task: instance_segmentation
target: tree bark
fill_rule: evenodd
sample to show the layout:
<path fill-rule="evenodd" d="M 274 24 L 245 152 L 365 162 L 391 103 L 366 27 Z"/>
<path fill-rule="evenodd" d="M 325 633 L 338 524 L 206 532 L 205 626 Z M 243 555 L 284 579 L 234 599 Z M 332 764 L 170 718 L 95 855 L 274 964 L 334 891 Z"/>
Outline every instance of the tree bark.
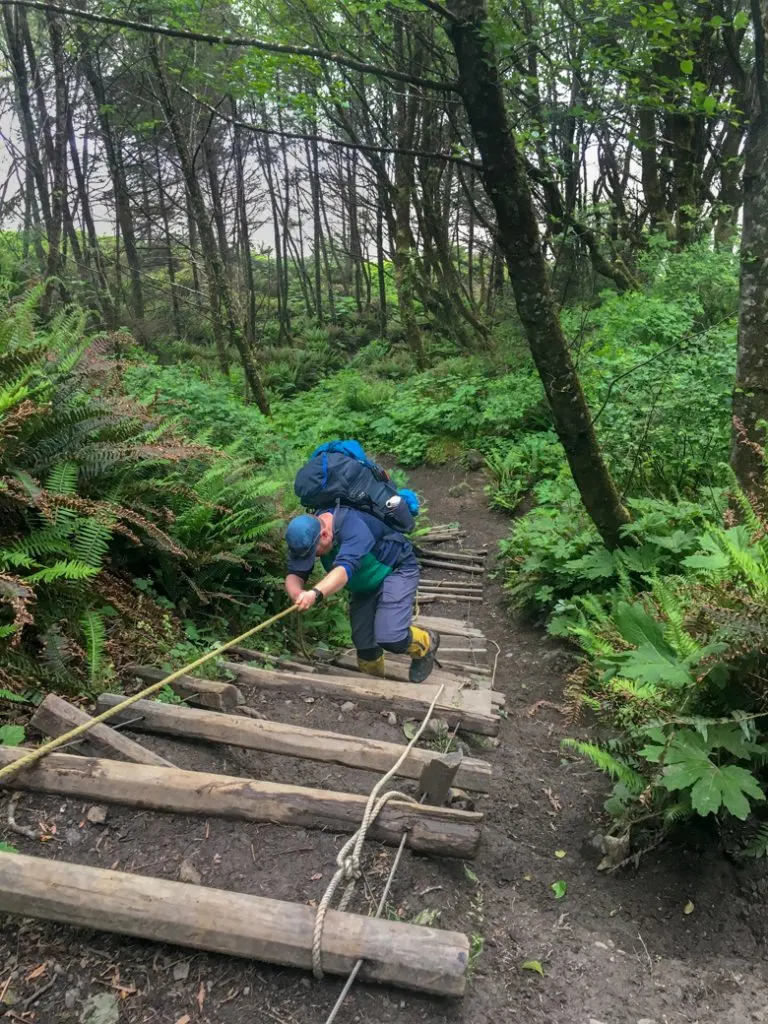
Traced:
<path fill-rule="evenodd" d="M 451 0 L 449 9 L 453 17 L 447 27 L 459 68 L 459 88 L 483 166 L 482 177 L 497 216 L 498 243 L 504 254 L 519 314 L 552 411 L 556 429 L 580 495 L 606 546 L 611 550 L 621 543 L 621 528 L 630 520 L 601 453 L 586 400 L 557 315 L 540 238 L 538 224 L 523 161 L 507 115 L 484 0 Z"/>
<path fill-rule="evenodd" d="M 762 424 L 768 421 L 768 78 L 766 74 L 765 57 L 768 40 L 768 2 L 761 0 L 759 5 L 761 17 L 756 17 L 758 4 L 753 4 L 753 17 L 756 45 L 752 114 L 745 146 L 743 228 L 741 250 L 740 309 L 737 349 L 737 367 L 733 398 L 733 416 L 734 424 L 731 455 L 731 465 L 743 490 L 747 495 L 766 501 L 765 428 Z"/>

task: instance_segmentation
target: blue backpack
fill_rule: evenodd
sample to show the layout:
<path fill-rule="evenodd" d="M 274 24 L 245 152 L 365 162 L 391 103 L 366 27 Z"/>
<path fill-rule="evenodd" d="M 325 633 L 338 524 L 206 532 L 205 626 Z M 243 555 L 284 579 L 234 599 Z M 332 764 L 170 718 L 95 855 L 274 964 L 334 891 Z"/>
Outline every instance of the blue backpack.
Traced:
<path fill-rule="evenodd" d="M 294 486 L 295 492 L 303 507 L 311 511 L 327 510 L 339 506 L 351 507 L 371 514 L 399 532 L 406 533 L 415 528 L 414 518 L 420 509 L 418 499 L 413 492 L 405 489 L 399 491 L 391 482 L 388 473 L 368 457 L 359 442 L 352 440 L 335 440 L 320 445 L 312 454 L 309 460 L 297 473 Z"/>

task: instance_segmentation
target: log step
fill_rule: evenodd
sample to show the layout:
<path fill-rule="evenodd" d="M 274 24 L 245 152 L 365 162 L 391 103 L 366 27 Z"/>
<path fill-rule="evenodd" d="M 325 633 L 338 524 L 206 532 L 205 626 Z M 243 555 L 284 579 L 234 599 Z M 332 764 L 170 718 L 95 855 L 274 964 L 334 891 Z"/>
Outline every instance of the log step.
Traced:
<path fill-rule="evenodd" d="M 414 624 L 426 629 L 431 629 L 437 631 L 443 636 L 473 638 L 485 641 L 485 637 L 480 629 L 473 627 L 469 622 L 441 617 L 419 615 L 414 618 Z"/>
<path fill-rule="evenodd" d="M 169 686 L 179 696 L 194 705 L 221 711 L 232 711 L 246 702 L 243 695 L 233 684 L 186 675 L 182 675 Z M 125 678 L 133 678 L 151 682 L 160 682 L 169 672 L 149 666 L 129 665 L 123 671 Z"/>
<path fill-rule="evenodd" d="M 486 571 L 484 567 L 473 563 L 453 562 L 450 560 L 451 556 L 446 553 L 443 560 L 432 558 L 419 557 L 418 560 L 422 566 L 472 574 L 482 574 Z"/>
<path fill-rule="evenodd" d="M 120 758 L 136 763 L 169 767 L 174 767 L 172 763 L 102 722 L 91 727 L 82 738 L 82 742 L 87 742 L 101 755 Z M 91 716 L 54 694 L 48 694 L 32 716 L 29 724 L 44 736 L 55 737 L 61 736 L 76 727 L 92 720 Z M 124 720 L 130 720 L 130 713 Z"/>
<path fill-rule="evenodd" d="M 384 773 L 394 765 L 404 750 L 403 745 L 269 721 L 249 719 L 152 701 L 142 700 L 116 715 L 115 722 L 131 721 L 131 729 L 206 741 L 230 744 L 238 747 Z M 490 790 L 491 768 L 486 761 L 466 757 L 460 762 L 454 785 L 467 790 L 486 793 Z M 401 777 L 419 780 L 425 766 L 433 762 L 439 755 L 432 751 L 415 747 L 397 773 Z M 100 711 L 116 706 L 123 698 L 116 694 L 101 694 L 96 705 Z M 140 715 L 140 722 L 132 721 Z"/>
<path fill-rule="evenodd" d="M 299 904 L 19 854 L 0 854 L 0 912 L 92 929 L 309 970 L 315 914 L 311 907 Z M 469 938 L 459 933 L 331 910 L 327 914 L 323 934 L 323 968 L 331 974 L 348 975 L 358 959 L 364 960 L 360 978 L 438 995 L 461 996 L 465 989 L 469 955 Z"/>
<path fill-rule="evenodd" d="M 175 813 L 216 816 L 255 822 L 269 822 L 350 833 L 359 828 L 368 797 L 358 795 L 237 777 L 52 753 L 32 767 L 11 778 L 7 788 L 46 792 Z M 417 852 L 467 858 L 476 855 L 483 814 L 390 800 L 370 829 L 370 837 L 397 846 L 407 831 L 406 845 Z M 21 748 L 0 746 L 0 765 L 6 766 L 28 752 Z"/>
<path fill-rule="evenodd" d="M 361 675 L 358 679 L 319 674 L 315 675 L 266 669 L 223 661 L 222 668 L 235 674 L 241 686 L 249 683 L 268 689 L 284 689 L 310 694 L 323 693 L 336 698 L 344 698 L 378 710 L 385 709 L 405 714 L 411 717 L 423 717 L 437 692 L 437 687 L 428 683 L 420 685 L 379 680 Z M 446 687 L 434 711 L 435 716 L 447 721 L 449 725 L 486 735 L 498 735 L 499 717 L 493 714 L 490 691 L 450 689 Z"/>

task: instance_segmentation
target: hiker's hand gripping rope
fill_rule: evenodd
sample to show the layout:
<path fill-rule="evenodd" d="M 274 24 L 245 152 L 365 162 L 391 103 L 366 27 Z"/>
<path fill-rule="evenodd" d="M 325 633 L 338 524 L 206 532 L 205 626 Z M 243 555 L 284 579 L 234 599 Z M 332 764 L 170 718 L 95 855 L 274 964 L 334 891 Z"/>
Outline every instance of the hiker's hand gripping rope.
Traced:
<path fill-rule="evenodd" d="M 15 761 L 0 769 L 0 781 L 9 779 L 20 771 L 33 765 L 47 754 L 89 731 L 95 725 L 105 721 L 136 702 L 158 691 L 183 675 L 196 669 L 232 647 L 241 644 L 247 639 L 274 624 L 289 615 L 299 610 L 295 604 L 263 621 L 240 635 L 172 673 L 86 722 L 30 751 Z"/>

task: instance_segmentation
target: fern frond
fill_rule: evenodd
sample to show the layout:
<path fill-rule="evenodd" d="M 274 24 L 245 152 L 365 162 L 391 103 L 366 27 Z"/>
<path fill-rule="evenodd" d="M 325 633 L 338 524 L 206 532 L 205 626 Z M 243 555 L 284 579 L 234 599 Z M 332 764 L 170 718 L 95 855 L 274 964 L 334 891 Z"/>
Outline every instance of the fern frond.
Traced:
<path fill-rule="evenodd" d="M 85 636 L 89 679 L 92 687 L 100 681 L 103 666 L 106 638 L 106 632 L 104 616 L 97 611 L 91 610 L 84 613 L 80 621 L 81 627 Z"/>
<path fill-rule="evenodd" d="M 629 792 L 636 795 L 642 792 L 647 784 L 646 779 L 628 765 L 604 749 L 594 744 L 570 738 L 565 738 L 561 740 L 561 746 L 572 750 L 589 759 L 596 767 L 605 772 L 615 781 L 620 780 Z"/>

